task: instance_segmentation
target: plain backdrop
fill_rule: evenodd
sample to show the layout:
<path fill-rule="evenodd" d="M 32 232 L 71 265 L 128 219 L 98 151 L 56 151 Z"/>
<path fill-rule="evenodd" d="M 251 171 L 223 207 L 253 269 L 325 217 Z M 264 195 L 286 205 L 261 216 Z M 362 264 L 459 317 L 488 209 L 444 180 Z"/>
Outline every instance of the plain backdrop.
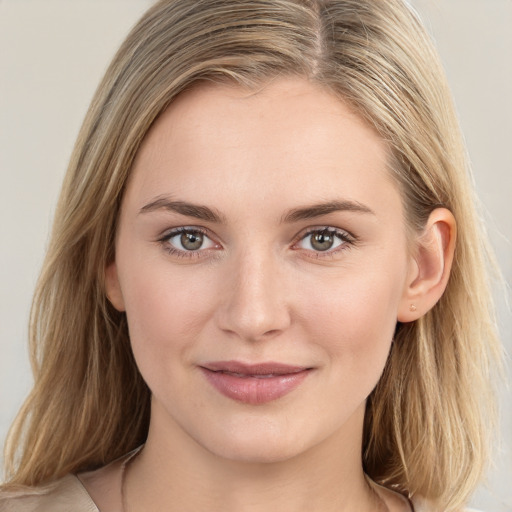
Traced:
<path fill-rule="evenodd" d="M 59 189 L 76 135 L 96 86 L 114 52 L 131 26 L 152 2 L 147 0 L 0 0 L 0 241 L 0 443 L 4 439 L 8 428 L 31 385 L 31 376 L 27 353 L 27 322 L 33 288 L 41 265 Z M 512 41 L 512 0 L 414 0 L 414 4 L 437 42 L 454 94 L 473 164 L 475 184 L 482 202 L 490 237 L 508 286 L 512 283 Z M 502 437 L 496 440 L 495 463 L 487 484 L 479 488 L 472 505 L 488 512 L 512 512 L 512 403 L 510 390 L 504 386 L 502 394 Z M 498 294 L 499 321 L 503 339 L 508 351 L 512 352 L 512 318 L 503 294 Z"/>

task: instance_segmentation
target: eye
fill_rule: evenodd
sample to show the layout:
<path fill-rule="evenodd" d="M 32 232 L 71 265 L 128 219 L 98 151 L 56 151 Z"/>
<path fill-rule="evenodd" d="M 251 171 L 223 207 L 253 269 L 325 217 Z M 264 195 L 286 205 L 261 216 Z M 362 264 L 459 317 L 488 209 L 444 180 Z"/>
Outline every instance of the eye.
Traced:
<path fill-rule="evenodd" d="M 353 243 L 353 238 L 347 233 L 338 229 L 328 227 L 328 228 L 313 229 L 304 235 L 297 245 L 299 248 L 321 253 L 324 252 L 336 252 L 336 249 L 344 247 L 345 245 Z"/>
<path fill-rule="evenodd" d="M 197 228 L 190 228 L 182 227 L 176 229 L 165 235 L 160 241 L 167 245 L 167 249 L 171 252 L 195 252 L 212 248 L 214 248 L 218 245 L 210 239 L 203 231 Z"/>

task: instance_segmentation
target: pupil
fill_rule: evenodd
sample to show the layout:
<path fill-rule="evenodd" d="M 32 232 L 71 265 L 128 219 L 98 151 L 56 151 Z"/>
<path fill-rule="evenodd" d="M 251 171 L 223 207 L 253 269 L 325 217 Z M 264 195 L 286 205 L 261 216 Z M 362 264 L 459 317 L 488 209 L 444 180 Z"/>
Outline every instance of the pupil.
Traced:
<path fill-rule="evenodd" d="M 196 250 L 200 248 L 203 242 L 203 235 L 200 233 L 182 233 L 181 238 L 181 243 L 184 248 L 188 250 Z"/>
<path fill-rule="evenodd" d="M 313 236 L 311 243 L 314 248 L 319 251 L 325 251 L 331 248 L 334 242 L 332 235 L 328 233 L 322 232 L 323 233 L 318 233 Z"/>

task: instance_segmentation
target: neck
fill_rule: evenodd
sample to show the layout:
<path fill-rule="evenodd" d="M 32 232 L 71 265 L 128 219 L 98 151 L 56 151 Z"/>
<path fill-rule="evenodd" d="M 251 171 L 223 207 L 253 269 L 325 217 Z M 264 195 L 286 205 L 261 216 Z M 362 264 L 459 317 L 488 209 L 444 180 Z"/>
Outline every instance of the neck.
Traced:
<path fill-rule="evenodd" d="M 135 512 L 139 510 L 195 511 L 203 509 L 210 510 L 257 512 L 270 509 L 286 512 L 342 512 L 350 510 L 378 511 L 380 499 L 367 483 L 363 474 L 361 456 L 361 435 L 364 410 L 348 422 L 345 429 L 337 432 L 305 452 L 290 457 L 263 462 L 223 457 L 204 448 L 173 422 L 160 422 L 153 412 L 148 440 L 143 450 L 130 466 L 126 476 L 126 501 L 129 505 L 127 512 Z"/>

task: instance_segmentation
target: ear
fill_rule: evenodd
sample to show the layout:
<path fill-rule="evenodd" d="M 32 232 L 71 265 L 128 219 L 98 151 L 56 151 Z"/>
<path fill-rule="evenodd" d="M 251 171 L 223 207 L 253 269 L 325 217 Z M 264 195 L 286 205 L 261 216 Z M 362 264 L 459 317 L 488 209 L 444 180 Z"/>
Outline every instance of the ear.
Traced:
<path fill-rule="evenodd" d="M 445 208 L 436 208 L 430 215 L 424 230 L 415 241 L 415 247 L 410 270 L 399 307 L 397 318 L 399 322 L 411 322 L 426 314 L 440 299 L 447 285 L 453 260 L 456 236 L 456 222 L 451 212 Z"/>
<path fill-rule="evenodd" d="M 107 297 L 116 310 L 120 311 L 125 311 L 124 299 L 123 296 L 118 276 L 117 267 L 115 260 L 107 266 L 105 270 L 105 289 Z"/>

